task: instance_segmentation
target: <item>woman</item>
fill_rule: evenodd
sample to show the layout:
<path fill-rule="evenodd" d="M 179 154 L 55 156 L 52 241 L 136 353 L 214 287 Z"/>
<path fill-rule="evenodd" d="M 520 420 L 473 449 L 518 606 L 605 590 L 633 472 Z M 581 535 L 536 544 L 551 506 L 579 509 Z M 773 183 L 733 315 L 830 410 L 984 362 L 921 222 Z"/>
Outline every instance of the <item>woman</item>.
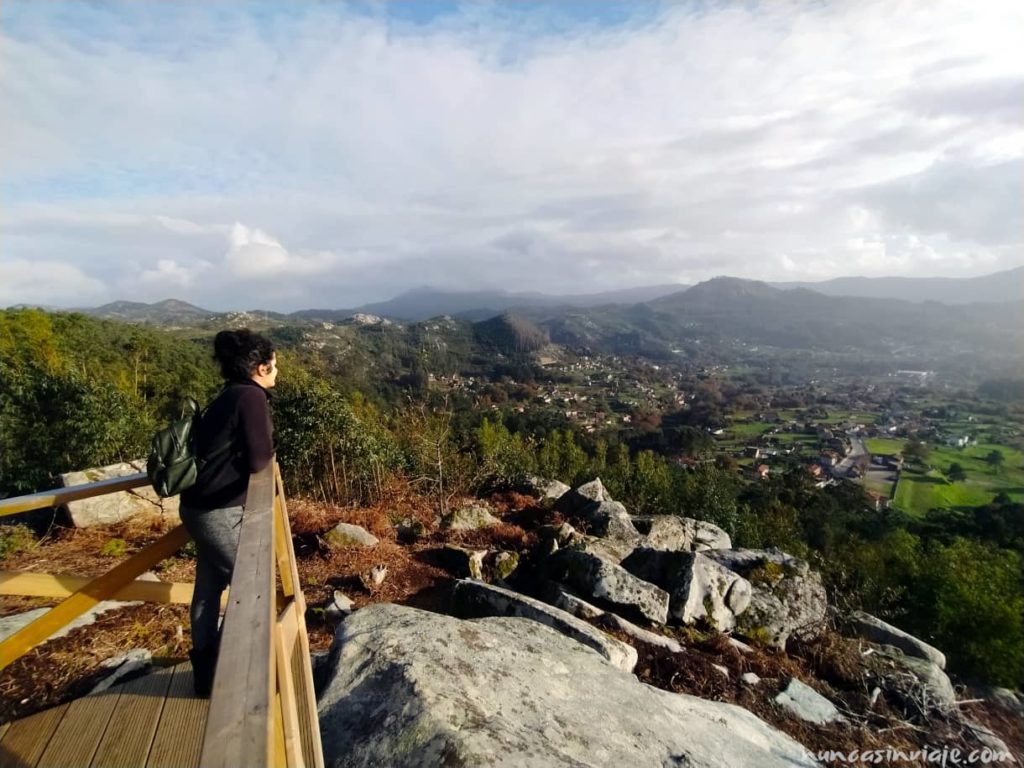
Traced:
<path fill-rule="evenodd" d="M 197 696 L 208 697 L 211 691 L 219 644 L 218 620 L 221 596 L 231 580 L 250 475 L 263 469 L 273 458 L 272 429 L 268 390 L 274 386 L 277 374 L 276 355 L 269 340 L 246 329 L 219 332 L 214 341 L 214 359 L 219 363 L 225 382 L 224 388 L 206 409 L 195 429 L 195 450 L 200 466 L 196 483 L 181 494 L 180 515 L 183 523 L 195 541 L 198 553 L 194 592 L 190 612 L 192 643 L 191 657 Z"/>

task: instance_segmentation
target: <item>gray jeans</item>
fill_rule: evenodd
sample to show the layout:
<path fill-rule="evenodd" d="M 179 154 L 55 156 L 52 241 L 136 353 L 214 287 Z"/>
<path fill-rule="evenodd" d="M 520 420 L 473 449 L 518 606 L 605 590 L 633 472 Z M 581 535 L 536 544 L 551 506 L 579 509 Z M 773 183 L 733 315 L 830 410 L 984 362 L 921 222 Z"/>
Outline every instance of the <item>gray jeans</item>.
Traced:
<path fill-rule="evenodd" d="M 182 507 L 179 514 L 184 525 L 195 541 L 198 553 L 194 591 L 190 612 L 192 644 L 196 651 L 215 650 L 219 641 L 218 625 L 221 596 L 230 583 L 237 553 L 243 510 L 242 505 L 211 510 L 199 510 Z"/>

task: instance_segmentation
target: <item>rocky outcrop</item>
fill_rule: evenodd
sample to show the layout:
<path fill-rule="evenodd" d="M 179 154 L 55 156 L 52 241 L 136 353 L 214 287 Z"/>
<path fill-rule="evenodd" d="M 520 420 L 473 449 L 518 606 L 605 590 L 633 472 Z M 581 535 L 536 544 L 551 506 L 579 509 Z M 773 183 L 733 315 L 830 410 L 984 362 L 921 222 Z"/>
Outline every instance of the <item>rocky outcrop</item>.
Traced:
<path fill-rule="evenodd" d="M 865 639 L 870 642 L 897 647 L 909 656 L 925 660 L 935 664 L 940 669 L 945 669 L 946 661 L 944 654 L 934 647 L 896 627 L 866 613 L 858 611 L 852 613 L 843 623 L 848 634 Z"/>
<path fill-rule="evenodd" d="M 492 618 L 468 621 L 394 605 L 373 605 L 352 614 L 337 630 L 318 704 L 326 765 L 336 767 L 379 765 L 406 768 L 446 765 L 534 766 L 651 766 L 795 768 L 815 765 L 799 744 L 740 707 L 651 688 L 611 665 L 589 649 L 547 627 L 520 618 Z"/>
<path fill-rule="evenodd" d="M 747 609 L 751 600 L 751 586 L 746 580 L 700 553 L 690 552 L 670 552 L 638 547 L 621 565 L 642 580 L 658 585 L 670 594 L 669 615 L 687 625 L 702 619 L 722 631 L 730 630 L 736 625 L 737 617 Z"/>
<path fill-rule="evenodd" d="M 784 649 L 789 638 L 809 639 L 818 635 L 823 628 L 827 603 L 825 590 L 820 575 L 811 569 L 807 563 L 776 549 L 762 550 L 707 550 L 704 555 L 749 581 L 753 592 L 749 606 L 737 622 L 736 629 L 742 633 Z"/>
<path fill-rule="evenodd" d="M 664 590 L 616 565 L 590 553 L 563 549 L 548 559 L 549 576 L 565 584 L 583 596 L 628 617 L 637 616 L 644 620 L 660 624 L 667 623 L 670 596 Z"/>
<path fill-rule="evenodd" d="M 107 494 L 97 497 L 68 502 L 65 507 L 74 526 L 81 528 L 118 523 L 139 516 L 155 516 L 177 520 L 179 507 L 179 496 L 162 498 L 148 485 L 133 490 Z M 145 460 L 140 459 L 129 463 L 121 463 L 62 474 L 60 480 L 63 487 L 80 485 L 132 475 L 146 471 Z"/>
<path fill-rule="evenodd" d="M 638 657 L 636 650 L 630 646 L 615 639 L 589 624 L 561 610 L 513 591 L 475 581 L 459 581 L 453 593 L 453 613 L 464 618 L 476 618 L 492 616 L 502 616 L 526 618 L 549 627 L 594 650 L 616 667 L 629 672 L 635 667 Z"/>

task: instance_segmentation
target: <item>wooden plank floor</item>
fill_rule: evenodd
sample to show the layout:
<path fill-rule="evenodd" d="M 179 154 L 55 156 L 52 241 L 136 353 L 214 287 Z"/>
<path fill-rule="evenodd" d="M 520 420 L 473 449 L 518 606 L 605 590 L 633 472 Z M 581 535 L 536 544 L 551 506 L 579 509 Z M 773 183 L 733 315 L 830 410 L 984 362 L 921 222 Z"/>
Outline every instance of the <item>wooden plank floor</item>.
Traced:
<path fill-rule="evenodd" d="M 0 727 L 0 768 L 68 768 L 74 766 L 101 768 L 190 768 L 198 765 L 209 700 L 193 699 L 191 666 L 184 663 L 171 667 L 165 667 L 102 692 L 36 714 Z"/>

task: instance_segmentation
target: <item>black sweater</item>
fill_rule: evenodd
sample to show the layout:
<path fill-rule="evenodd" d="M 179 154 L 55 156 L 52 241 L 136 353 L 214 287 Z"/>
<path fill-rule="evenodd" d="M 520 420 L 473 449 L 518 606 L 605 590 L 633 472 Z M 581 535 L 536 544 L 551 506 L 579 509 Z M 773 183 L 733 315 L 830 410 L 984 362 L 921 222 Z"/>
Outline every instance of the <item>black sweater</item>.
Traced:
<path fill-rule="evenodd" d="M 195 431 L 196 454 L 202 465 L 195 484 L 182 493 L 181 501 L 187 508 L 208 510 L 245 504 L 250 475 L 264 468 L 273 457 L 272 427 L 269 403 L 269 392 L 252 380 L 229 383 L 209 405 L 199 422 Z M 217 452 L 229 443 L 230 449 Z"/>

